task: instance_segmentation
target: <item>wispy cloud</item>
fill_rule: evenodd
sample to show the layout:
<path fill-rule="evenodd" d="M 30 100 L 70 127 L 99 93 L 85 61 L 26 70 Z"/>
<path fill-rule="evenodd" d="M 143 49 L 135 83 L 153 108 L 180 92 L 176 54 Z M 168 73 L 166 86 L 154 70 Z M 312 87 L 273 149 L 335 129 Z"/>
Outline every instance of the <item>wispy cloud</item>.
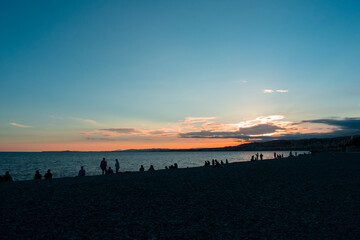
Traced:
<path fill-rule="evenodd" d="M 13 122 L 9 123 L 10 125 L 22 128 L 31 128 L 31 126 L 24 125 Z"/>
<path fill-rule="evenodd" d="M 273 93 L 275 91 L 270 89 L 266 89 L 262 91 L 265 93 Z"/>
<path fill-rule="evenodd" d="M 86 119 L 76 117 L 72 117 L 73 120 L 74 118 L 74 120 L 83 122 L 95 125 L 99 124 L 94 120 L 88 119 Z"/>
<path fill-rule="evenodd" d="M 278 90 L 266 89 L 262 91 L 265 93 L 286 93 L 289 91 L 287 90 Z"/>

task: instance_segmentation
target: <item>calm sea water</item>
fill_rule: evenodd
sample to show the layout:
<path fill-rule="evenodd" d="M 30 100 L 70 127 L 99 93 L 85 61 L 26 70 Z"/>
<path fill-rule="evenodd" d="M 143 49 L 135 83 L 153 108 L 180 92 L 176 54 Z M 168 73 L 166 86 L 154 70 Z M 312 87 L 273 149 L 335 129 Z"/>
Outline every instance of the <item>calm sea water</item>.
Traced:
<path fill-rule="evenodd" d="M 174 163 L 178 163 L 179 168 L 194 167 L 203 166 L 205 160 L 217 159 L 219 161 L 228 159 L 229 162 L 238 162 L 249 161 L 252 155 L 256 153 L 251 151 L 237 152 L 227 152 L 222 152 L 30 152 L 23 153 L 15 152 L 0 152 L 0 174 L 4 175 L 5 171 L 9 171 L 14 180 L 28 180 L 33 179 L 36 170 L 40 171 L 43 176 L 47 169 L 51 169 L 54 178 L 77 176 L 80 166 L 84 166 L 87 175 L 97 175 L 102 174 L 99 165 L 103 157 L 107 158 L 108 165 L 114 169 L 115 159 L 119 159 L 120 165 L 120 172 L 129 171 L 138 171 L 140 165 L 144 165 L 146 171 L 152 163 L 156 169 L 162 169 Z M 263 151 L 264 159 L 273 159 L 273 152 L 267 151 Z M 284 154 L 284 158 L 289 155 L 289 151 L 279 151 L 276 153 Z M 304 151 L 298 151 L 298 154 L 306 152 Z"/>

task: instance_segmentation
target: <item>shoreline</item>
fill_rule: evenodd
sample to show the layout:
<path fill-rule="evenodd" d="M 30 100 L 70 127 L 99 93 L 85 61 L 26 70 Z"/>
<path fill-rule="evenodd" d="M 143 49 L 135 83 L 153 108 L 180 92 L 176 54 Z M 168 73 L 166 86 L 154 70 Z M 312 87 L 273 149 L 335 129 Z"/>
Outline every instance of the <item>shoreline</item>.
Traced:
<path fill-rule="evenodd" d="M 358 239 L 360 235 L 360 153 L 318 153 L 314 156 L 305 156 L 249 162 L 230 163 L 223 168 L 199 167 L 115 174 L 104 176 L 70 177 L 39 181 L 27 180 L 0 184 L 0 189 L 3 194 L 1 208 L 1 236 L 13 239 L 41 238 L 60 239 L 68 238 L 77 239 L 110 238 L 129 239 L 266 239 Z M 35 224 L 34 219 L 42 219 Z"/>

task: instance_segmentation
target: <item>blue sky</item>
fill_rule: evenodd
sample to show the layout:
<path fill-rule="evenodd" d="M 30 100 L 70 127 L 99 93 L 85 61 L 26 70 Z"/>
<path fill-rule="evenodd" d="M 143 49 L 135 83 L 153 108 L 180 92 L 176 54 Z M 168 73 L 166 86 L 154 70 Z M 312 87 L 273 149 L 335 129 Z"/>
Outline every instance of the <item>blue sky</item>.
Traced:
<path fill-rule="evenodd" d="M 84 138 L 84 133 L 102 129 L 163 129 L 191 118 L 216 118 L 215 124 L 235 124 L 246 121 L 252 121 L 259 117 L 281 115 L 284 121 L 299 123 L 304 120 L 358 118 L 360 107 L 360 26 L 360 1 L 0 1 L 0 141 L 4 146 L 0 150 L 22 150 L 25 144 L 35 143 L 34 150 L 70 148 L 74 146 L 86 146 L 88 139 Z M 166 144 L 166 137 L 159 139 L 146 134 L 147 144 L 140 144 L 146 140 L 119 136 L 111 140 L 112 145 L 102 137 L 91 142 L 105 145 L 101 149 L 153 146 L 160 147 Z M 182 143 L 184 139 L 174 136 L 172 141 Z M 53 142 L 57 147 L 47 147 L 47 142 Z M 195 130 L 209 130 L 203 127 Z"/>

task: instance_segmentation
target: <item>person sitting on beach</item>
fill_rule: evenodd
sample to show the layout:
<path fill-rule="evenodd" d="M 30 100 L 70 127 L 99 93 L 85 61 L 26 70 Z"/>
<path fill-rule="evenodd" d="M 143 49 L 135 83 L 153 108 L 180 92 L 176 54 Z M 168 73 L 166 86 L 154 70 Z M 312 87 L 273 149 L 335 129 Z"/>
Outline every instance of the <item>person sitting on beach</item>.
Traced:
<path fill-rule="evenodd" d="M 222 166 L 224 163 L 222 159 L 220 163 L 221 163 Z"/>
<path fill-rule="evenodd" d="M 42 177 L 40 173 L 39 174 L 39 170 L 37 170 L 34 177 L 34 180 L 41 180 Z"/>
<path fill-rule="evenodd" d="M 102 174 L 105 174 L 106 172 L 107 163 L 105 159 L 104 157 L 100 164 L 100 168 L 102 169 Z"/>
<path fill-rule="evenodd" d="M 252 155 L 251 160 L 251 161 L 255 161 L 254 155 Z"/>
<path fill-rule="evenodd" d="M 174 163 L 174 168 L 177 169 L 178 168 L 178 164 L 176 163 Z"/>
<path fill-rule="evenodd" d="M 48 169 L 46 174 L 44 176 L 45 179 L 52 179 L 52 172 L 51 174 L 50 169 Z"/>
<path fill-rule="evenodd" d="M 139 170 L 141 172 L 145 171 L 144 170 L 144 168 L 142 164 Z"/>
<path fill-rule="evenodd" d="M 149 169 L 148 170 L 148 171 L 152 171 L 155 170 L 152 164 Z"/>
<path fill-rule="evenodd" d="M 120 168 L 120 165 L 118 159 L 115 159 L 116 163 L 115 162 L 116 173 L 118 173 Z"/>
<path fill-rule="evenodd" d="M 10 171 L 6 171 L 5 176 L 4 174 L 3 181 L 6 182 L 12 182 L 13 180 L 9 172 Z"/>
<path fill-rule="evenodd" d="M 107 174 L 113 174 L 113 171 L 110 166 L 107 171 Z"/>
<path fill-rule="evenodd" d="M 216 168 L 220 168 L 221 167 L 219 162 L 215 159 L 215 165 L 212 167 Z"/>
<path fill-rule="evenodd" d="M 260 156 L 260 160 L 263 160 L 263 154 L 261 152 Z"/>
<path fill-rule="evenodd" d="M 86 171 L 84 170 L 84 166 L 81 166 L 81 169 L 79 171 L 78 176 L 81 177 L 86 175 Z"/>

